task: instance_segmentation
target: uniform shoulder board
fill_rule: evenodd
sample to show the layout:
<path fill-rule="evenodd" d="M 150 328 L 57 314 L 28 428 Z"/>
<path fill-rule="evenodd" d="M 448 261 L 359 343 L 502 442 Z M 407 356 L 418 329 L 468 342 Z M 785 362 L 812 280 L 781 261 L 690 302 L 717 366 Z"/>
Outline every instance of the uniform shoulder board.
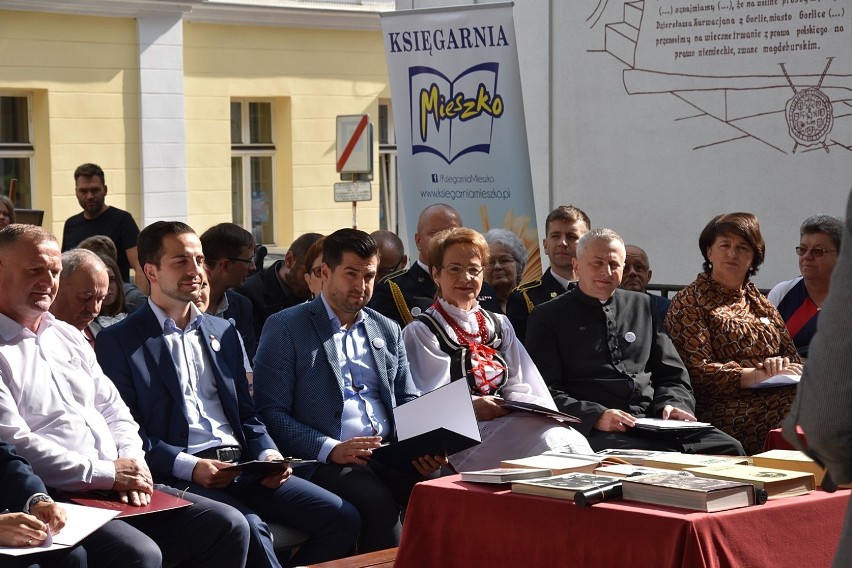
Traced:
<path fill-rule="evenodd" d="M 515 291 L 521 292 L 527 290 L 538 287 L 542 285 L 542 279 L 534 280 L 521 284 L 515 288 Z"/>
<path fill-rule="evenodd" d="M 380 279 L 377 283 L 383 283 L 394 279 L 407 272 L 408 268 L 406 267 L 389 274 Z"/>

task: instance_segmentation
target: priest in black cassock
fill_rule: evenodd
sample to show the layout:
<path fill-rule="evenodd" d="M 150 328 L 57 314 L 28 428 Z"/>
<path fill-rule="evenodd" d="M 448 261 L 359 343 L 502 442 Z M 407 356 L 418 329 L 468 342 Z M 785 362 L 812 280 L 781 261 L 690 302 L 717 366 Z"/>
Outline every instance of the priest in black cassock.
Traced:
<path fill-rule="evenodd" d="M 617 288 L 622 278 L 626 254 L 623 239 L 611 229 L 596 229 L 584 235 L 579 241 L 574 266 L 579 279 L 576 288 L 534 309 L 529 318 L 525 346 L 549 387 L 558 409 L 580 418 L 583 423 L 573 426 L 586 436 L 594 450 L 632 448 L 708 454 L 744 455 L 743 447 L 738 441 L 717 429 L 682 431 L 648 432 L 634 427 L 637 418 L 645 417 L 694 422 L 695 402 L 688 373 L 668 336 L 648 295 Z"/>

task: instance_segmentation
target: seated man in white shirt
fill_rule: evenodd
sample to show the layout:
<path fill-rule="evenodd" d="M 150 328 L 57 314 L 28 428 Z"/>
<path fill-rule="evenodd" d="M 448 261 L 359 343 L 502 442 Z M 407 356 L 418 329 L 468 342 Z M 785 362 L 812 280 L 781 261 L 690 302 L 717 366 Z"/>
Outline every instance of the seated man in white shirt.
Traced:
<path fill-rule="evenodd" d="M 154 487 L 151 474 L 145 463 L 138 426 L 110 380 L 104 375 L 91 348 L 77 329 L 53 317 L 48 310 L 57 293 L 62 258 L 56 237 L 34 225 L 9 225 L 0 232 L 0 377 L 0 439 L 13 444 L 48 488 L 69 491 L 103 490 L 117 492 L 121 500 L 134 506 L 149 505 Z M 162 564 L 229 568 L 245 566 L 248 545 L 248 526 L 244 517 L 234 508 L 202 497 L 186 496 L 195 505 L 162 513 L 141 515 L 110 522 L 86 540 L 86 549 L 109 566 L 159 568 Z M 172 487 L 156 486 L 160 490 L 178 494 Z"/>
<path fill-rule="evenodd" d="M 62 284 L 50 308 L 50 312 L 58 319 L 80 330 L 90 345 L 94 346 L 95 334 L 90 326 L 100 312 L 102 303 L 108 292 L 109 276 L 106 265 L 94 252 L 83 249 L 72 249 L 62 254 L 62 270 L 60 277 Z"/>

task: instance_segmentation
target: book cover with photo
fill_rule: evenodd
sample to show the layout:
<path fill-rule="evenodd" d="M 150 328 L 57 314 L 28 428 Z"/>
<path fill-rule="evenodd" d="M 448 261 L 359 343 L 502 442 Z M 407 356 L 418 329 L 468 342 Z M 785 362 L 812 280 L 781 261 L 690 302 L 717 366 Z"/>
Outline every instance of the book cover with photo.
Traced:
<path fill-rule="evenodd" d="M 750 483 L 758 489 L 765 490 L 768 498 L 777 498 L 798 496 L 806 494 L 816 489 L 814 475 L 810 473 L 757 466 L 732 464 L 728 465 L 694 468 L 690 468 L 686 470 L 697 476 Z"/>
<path fill-rule="evenodd" d="M 687 454 L 675 452 L 668 452 L 668 453 L 650 457 L 641 464 L 650 467 L 674 470 L 681 470 L 692 467 L 696 467 L 737 464 L 748 465 L 750 460 L 746 457 L 738 456 L 717 456 L 697 454 Z"/>
<path fill-rule="evenodd" d="M 622 480 L 618 478 L 606 476 L 582 473 L 570 473 L 541 479 L 518 481 L 512 482 L 512 492 L 517 493 L 562 499 L 573 500 L 576 493 L 583 491 L 608 487 L 620 484 Z"/>
<path fill-rule="evenodd" d="M 677 472 L 622 478 L 623 499 L 706 512 L 713 512 L 749 506 L 756 503 L 754 485 L 747 483 L 681 475 Z"/>
<path fill-rule="evenodd" d="M 681 475 L 692 476 L 693 474 L 687 471 L 675 471 L 658 468 L 649 467 L 633 464 L 607 464 L 605 461 L 601 466 L 596 468 L 593 473 L 600 475 L 605 475 L 617 477 L 631 477 L 640 475 L 659 474 L 666 474 L 675 473 Z"/>
<path fill-rule="evenodd" d="M 774 449 L 768 451 L 756 454 L 752 458 L 753 465 L 758 466 L 811 473 L 815 476 L 815 482 L 817 487 L 821 486 L 826 470 L 803 452 L 796 450 Z"/>

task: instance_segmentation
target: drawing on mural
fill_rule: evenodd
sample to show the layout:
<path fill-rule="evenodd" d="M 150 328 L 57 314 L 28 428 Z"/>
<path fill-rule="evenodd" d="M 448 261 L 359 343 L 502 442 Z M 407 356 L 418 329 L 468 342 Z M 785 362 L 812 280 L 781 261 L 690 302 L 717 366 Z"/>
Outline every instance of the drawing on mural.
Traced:
<path fill-rule="evenodd" d="M 721 0 L 690 2 L 671 0 L 638 0 L 613 2 L 598 0 L 586 19 L 590 29 L 601 30 L 599 48 L 590 48 L 588 52 L 606 54 L 625 64 L 622 77 L 627 95 L 671 95 L 698 112 L 672 117 L 676 121 L 714 121 L 715 127 L 700 129 L 705 139 L 693 141 L 693 150 L 701 150 L 736 141 L 759 142 L 763 147 L 785 154 L 840 151 L 843 156 L 852 150 L 852 59 L 848 48 L 852 35 L 847 0 L 813 0 L 808 4 L 786 0 Z M 824 68 L 815 74 L 814 64 Z"/>
<path fill-rule="evenodd" d="M 825 143 L 828 133 L 832 130 L 833 120 L 833 110 L 830 98 L 819 89 L 834 58 L 829 58 L 818 83 L 813 87 L 797 90 L 788 73 L 783 63 L 780 64 L 794 95 L 787 103 L 785 109 L 785 117 L 787 121 L 790 136 L 795 140 L 794 154 L 800 144 L 807 147 L 819 144 L 829 153 L 828 147 Z"/>

